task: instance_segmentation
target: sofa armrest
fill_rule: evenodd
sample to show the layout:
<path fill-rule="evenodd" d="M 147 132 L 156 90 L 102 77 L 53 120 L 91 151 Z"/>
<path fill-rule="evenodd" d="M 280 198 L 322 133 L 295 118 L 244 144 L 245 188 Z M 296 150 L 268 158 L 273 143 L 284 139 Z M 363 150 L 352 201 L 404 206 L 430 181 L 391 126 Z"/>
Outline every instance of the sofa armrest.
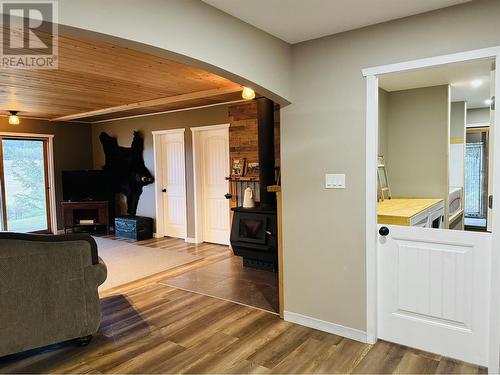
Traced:
<path fill-rule="evenodd" d="M 85 271 L 85 277 L 87 281 L 94 285 L 99 286 L 104 283 L 107 277 L 107 268 L 103 260 L 98 256 L 98 263 L 87 267 Z"/>

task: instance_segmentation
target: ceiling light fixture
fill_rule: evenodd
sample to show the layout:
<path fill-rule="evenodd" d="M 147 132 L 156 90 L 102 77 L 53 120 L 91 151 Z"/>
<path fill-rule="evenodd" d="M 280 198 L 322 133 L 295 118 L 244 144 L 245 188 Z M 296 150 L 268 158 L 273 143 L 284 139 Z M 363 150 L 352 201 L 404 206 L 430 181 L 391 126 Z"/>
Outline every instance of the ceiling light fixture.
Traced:
<path fill-rule="evenodd" d="M 484 82 L 480 79 L 476 79 L 472 81 L 471 80 L 471 84 L 470 82 L 471 87 L 476 88 L 480 87 L 483 83 Z"/>
<path fill-rule="evenodd" d="M 10 111 L 9 110 L 10 114 L 8 117 L 8 123 L 11 125 L 18 125 L 20 124 L 20 120 L 18 116 L 17 115 L 18 111 Z"/>
<path fill-rule="evenodd" d="M 251 100 L 255 98 L 255 91 L 252 89 L 248 87 L 243 87 L 242 94 L 242 98 L 246 100 Z"/>

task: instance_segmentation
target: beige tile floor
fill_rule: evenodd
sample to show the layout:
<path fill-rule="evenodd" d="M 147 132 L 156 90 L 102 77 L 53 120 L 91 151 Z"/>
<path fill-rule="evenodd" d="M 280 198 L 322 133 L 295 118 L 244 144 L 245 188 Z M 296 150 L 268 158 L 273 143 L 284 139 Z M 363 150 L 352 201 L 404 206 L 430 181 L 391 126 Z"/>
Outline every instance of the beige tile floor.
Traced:
<path fill-rule="evenodd" d="M 279 309 L 278 284 L 277 274 L 272 272 L 243 267 L 242 261 L 242 257 L 231 257 L 205 267 L 190 271 L 176 277 L 164 280 L 160 283 L 167 285 L 215 297 L 277 313 Z"/>

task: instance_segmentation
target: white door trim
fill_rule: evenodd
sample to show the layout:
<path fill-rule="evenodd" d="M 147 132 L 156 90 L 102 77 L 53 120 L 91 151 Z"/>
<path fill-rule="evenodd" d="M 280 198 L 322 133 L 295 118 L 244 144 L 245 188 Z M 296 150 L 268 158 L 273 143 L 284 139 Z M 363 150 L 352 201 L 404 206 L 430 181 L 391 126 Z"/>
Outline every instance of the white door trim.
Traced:
<path fill-rule="evenodd" d="M 203 243 L 203 218 L 201 205 L 202 203 L 202 193 L 200 177 L 201 173 L 200 144 L 199 145 L 200 132 L 210 130 L 229 129 L 230 125 L 229 123 L 223 124 L 205 126 L 193 127 L 191 128 L 192 134 L 193 162 L 194 195 L 195 230 L 194 243 Z M 229 144 L 227 144 L 227 148 L 229 149 Z"/>
<path fill-rule="evenodd" d="M 34 138 L 43 139 L 47 140 L 47 169 L 49 181 L 47 181 L 49 192 L 50 225 L 53 234 L 58 234 L 57 221 L 57 206 L 55 186 L 56 186 L 55 181 L 54 154 L 53 141 L 54 135 L 52 134 L 23 133 L 8 132 L 0 132 L 0 136 L 6 137 L 19 138 Z"/>
<path fill-rule="evenodd" d="M 164 195 L 162 192 L 161 182 L 163 178 L 163 170 L 162 165 L 159 161 L 161 157 L 161 148 L 160 144 L 161 140 L 161 135 L 172 134 L 180 134 L 184 135 L 185 131 L 185 128 L 180 128 L 178 129 L 173 129 L 152 131 L 153 139 L 154 168 L 155 182 L 155 194 L 156 216 L 156 228 L 155 237 L 160 238 L 165 236 L 164 217 L 163 207 L 164 209 L 163 200 Z M 185 211 L 185 228 L 184 239 L 187 239 L 187 205 L 184 207 Z M 184 194 L 187 199 L 186 182 L 186 178 L 184 184 Z M 185 153 L 183 166 L 185 175 Z M 185 143 L 184 136 L 183 138 L 183 146 Z"/>
<path fill-rule="evenodd" d="M 492 58 L 500 54 L 500 46 L 485 48 L 462 52 L 426 58 L 391 64 L 380 66 L 362 69 L 362 73 L 364 77 L 373 76 L 377 76 L 390 73 L 407 71 L 410 70 L 426 68 L 436 66 L 482 59 Z"/>
<path fill-rule="evenodd" d="M 362 74 L 366 79 L 367 95 L 365 144 L 366 150 L 366 184 L 365 188 L 366 196 L 365 208 L 366 218 L 366 292 L 367 314 L 367 341 L 374 344 L 377 340 L 377 303 L 378 299 L 377 272 L 378 265 L 377 242 L 377 209 L 376 202 L 377 196 L 376 187 L 377 165 L 376 161 L 378 136 L 378 75 L 449 64 L 489 58 L 495 58 L 497 62 L 500 61 L 500 46 L 456 53 L 363 69 Z M 500 355 L 499 351 L 500 335 L 500 252 L 493 250 L 492 255 L 491 267 L 490 340 L 488 367 L 489 373 L 500 373 Z M 500 172 L 493 175 L 494 186 L 493 194 L 495 198 L 493 202 L 492 249 L 499 249 L 500 243 Z M 493 158 L 494 165 L 500 167 L 500 153 L 494 151 Z M 500 150 L 500 137 L 494 137 L 494 149 Z M 500 124 L 500 111 L 496 110 L 495 115 L 495 124 Z M 500 74 L 496 74 L 496 87 L 500 87 Z"/>
<path fill-rule="evenodd" d="M 500 373 L 500 276 L 500 252 L 498 251 L 500 243 L 500 173 L 494 173 L 495 168 L 488 173 L 493 173 L 493 194 L 492 225 L 492 248 L 496 251 L 492 251 L 491 260 L 492 265 L 491 280 L 490 322 L 491 331 L 490 340 L 490 349 L 488 371 L 496 374 Z M 493 165 L 498 170 L 500 166 L 500 135 L 498 131 L 495 131 L 496 137 L 494 134 L 493 143 Z M 496 57 L 495 92 L 495 96 L 498 97 L 498 90 L 500 90 L 500 73 L 498 68 L 500 61 L 500 47 Z M 500 126 L 500 110 L 496 107 L 494 123 L 489 126 Z"/>

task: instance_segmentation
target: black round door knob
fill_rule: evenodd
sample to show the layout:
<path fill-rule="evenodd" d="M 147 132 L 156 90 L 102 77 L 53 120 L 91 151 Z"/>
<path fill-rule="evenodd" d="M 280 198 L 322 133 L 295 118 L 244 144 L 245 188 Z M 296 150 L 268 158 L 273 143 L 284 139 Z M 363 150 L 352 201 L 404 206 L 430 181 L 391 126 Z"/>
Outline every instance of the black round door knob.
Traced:
<path fill-rule="evenodd" d="M 166 189 L 162 189 L 162 192 L 166 192 L 167 190 Z"/>
<path fill-rule="evenodd" d="M 379 229 L 379 234 L 382 236 L 387 236 L 389 233 L 389 229 L 387 227 L 383 226 Z"/>

